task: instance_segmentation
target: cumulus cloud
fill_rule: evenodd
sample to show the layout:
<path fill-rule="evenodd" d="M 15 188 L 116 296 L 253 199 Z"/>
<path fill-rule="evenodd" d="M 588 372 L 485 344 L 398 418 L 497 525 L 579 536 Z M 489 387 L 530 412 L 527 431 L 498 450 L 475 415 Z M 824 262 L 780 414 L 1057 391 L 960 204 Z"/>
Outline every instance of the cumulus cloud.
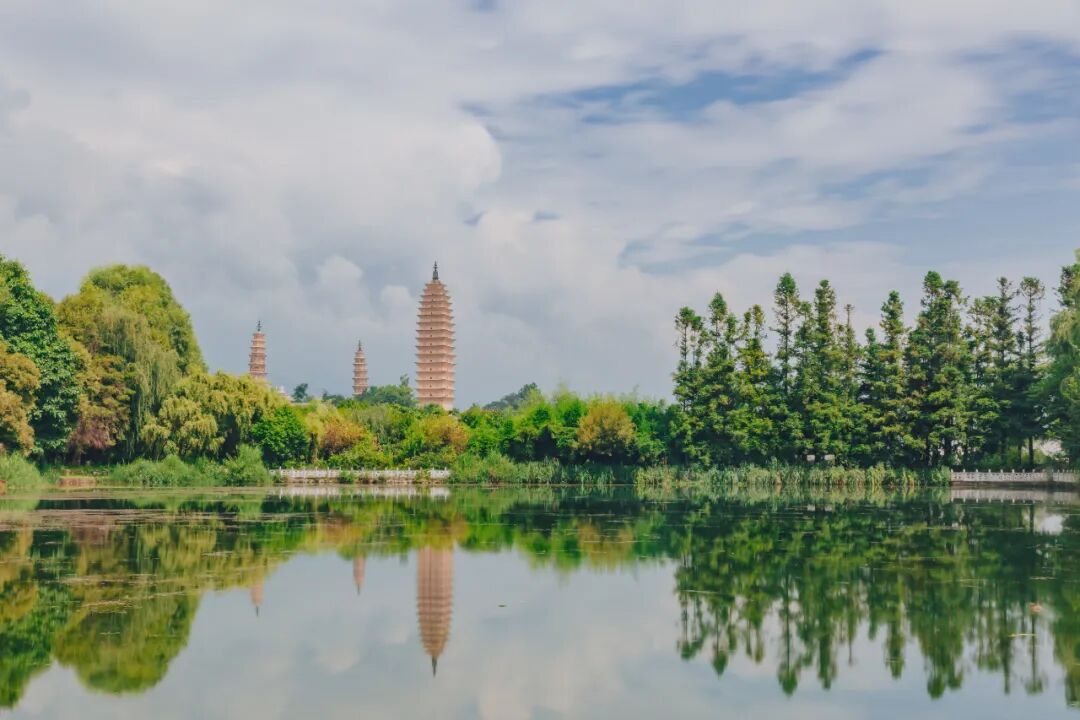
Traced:
<path fill-rule="evenodd" d="M 1025 219 L 1035 186 L 1046 197 L 1074 188 L 1079 147 L 1071 79 L 1080 63 L 1080 8 L 1066 1 L 948 3 L 835 0 L 811 5 L 769 1 L 737 6 L 690 0 L 658 4 L 596 0 L 475 4 L 369 1 L 304 8 L 282 2 L 137 6 L 81 2 L 53 8 L 27 0 L 13 0 L 0 27 L 0 251 L 25 260 L 40 284 L 56 296 L 72 292 L 87 268 L 110 262 L 146 262 L 165 274 L 192 313 L 211 365 L 243 370 L 248 332 L 260 317 L 269 331 L 271 376 L 275 383 L 344 392 L 350 380 L 351 348 L 363 338 L 374 382 L 392 382 L 412 369 L 413 315 L 420 288 L 437 258 L 453 295 L 459 326 L 459 401 L 486 401 L 528 382 L 666 394 L 672 359 L 670 317 L 721 289 L 737 304 L 766 301 L 778 273 L 795 270 L 807 286 L 828 275 L 868 324 L 887 286 L 914 294 L 927 263 L 949 268 L 978 292 L 1016 262 L 1052 281 L 1055 266 L 1068 260 L 1080 213 L 1063 202 L 1031 216 L 1029 238 L 997 238 L 991 258 L 980 252 L 988 222 L 1006 212 Z M 1032 234 L 1042 242 L 1036 260 L 1025 246 Z"/>

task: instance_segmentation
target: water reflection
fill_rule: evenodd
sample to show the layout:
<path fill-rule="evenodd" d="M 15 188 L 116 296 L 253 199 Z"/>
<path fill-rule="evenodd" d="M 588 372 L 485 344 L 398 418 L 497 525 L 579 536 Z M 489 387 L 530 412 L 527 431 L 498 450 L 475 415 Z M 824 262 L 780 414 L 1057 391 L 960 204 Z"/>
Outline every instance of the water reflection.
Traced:
<path fill-rule="evenodd" d="M 298 611 L 293 598 L 277 598 L 268 580 L 295 557 L 339 554 L 366 604 L 369 559 L 398 557 L 415 563 L 415 606 L 419 643 L 435 675 L 451 645 L 470 656 L 479 652 L 468 635 L 451 638 L 455 587 L 455 552 L 469 560 L 513 549 L 517 555 L 499 555 L 504 568 L 526 563 L 532 572 L 596 576 L 598 592 L 579 596 L 580 613 L 560 618 L 573 634 L 604 623 L 616 602 L 630 623 L 651 624 L 656 620 L 630 595 L 600 600 L 613 572 L 657 567 L 673 589 L 674 655 L 689 663 L 707 662 L 720 683 L 750 667 L 766 669 L 774 679 L 771 693 L 796 697 L 808 684 L 827 691 L 844 678 L 859 678 L 876 662 L 894 679 L 921 677 L 923 698 L 939 698 L 980 676 L 997 677 L 1000 696 L 1056 696 L 1058 709 L 1080 701 L 1080 524 L 1074 505 L 1041 502 L 973 503 L 938 495 L 849 494 L 781 497 L 768 493 L 704 497 L 638 496 L 619 490 L 590 493 L 545 491 L 456 492 L 451 495 L 359 498 L 328 495 L 79 495 L 45 498 L 0 513 L 0 706 L 17 707 L 34 677 L 55 665 L 73 670 L 84 687 L 112 695 L 139 694 L 159 685 L 192 639 L 193 623 L 209 592 L 231 589 L 247 593 L 260 623 Z M 505 626 L 504 636 L 526 654 L 544 642 L 523 627 Z M 322 576 L 302 593 L 317 594 L 330 579 Z M 476 576 L 460 590 L 476 600 Z"/>

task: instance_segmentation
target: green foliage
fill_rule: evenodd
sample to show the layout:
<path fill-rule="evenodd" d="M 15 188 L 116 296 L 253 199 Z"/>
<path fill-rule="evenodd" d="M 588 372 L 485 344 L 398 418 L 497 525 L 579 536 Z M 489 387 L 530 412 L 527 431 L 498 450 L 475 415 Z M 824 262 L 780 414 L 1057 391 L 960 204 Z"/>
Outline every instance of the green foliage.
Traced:
<path fill-rule="evenodd" d="M 237 453 L 235 457 L 227 459 L 222 466 L 222 474 L 225 480 L 224 484 L 231 486 L 263 486 L 272 484 L 273 479 L 262 460 L 262 453 L 260 449 L 249 445 L 240 445 L 237 449 Z"/>
<path fill-rule="evenodd" d="M 139 487 L 188 487 L 211 486 L 219 484 L 220 477 L 218 473 L 212 471 L 211 466 L 205 463 L 195 464 L 186 463 L 174 454 L 159 461 L 140 459 L 128 464 L 115 467 L 109 477 L 109 481 L 117 485 Z"/>
<path fill-rule="evenodd" d="M 182 374 L 195 371 L 205 371 L 205 366 L 189 315 L 176 300 L 169 285 L 161 276 L 144 266 L 114 265 L 92 271 L 83 282 L 80 292 L 101 291 L 120 307 L 133 312 L 146 320 L 154 340 L 162 349 L 175 352 L 179 362 L 179 369 Z"/>
<path fill-rule="evenodd" d="M 307 458 L 311 442 L 311 436 L 300 414 L 295 408 L 284 406 L 278 408 L 255 424 L 252 430 L 252 437 L 261 448 L 266 462 L 274 466 L 282 466 L 301 462 Z"/>
<path fill-rule="evenodd" d="M 35 364 L 26 356 L 10 351 L 6 343 L 0 338 L 0 453 L 8 449 L 27 454 L 33 449 L 34 437 L 31 419 L 35 406 L 35 397 L 40 385 L 40 374 Z"/>
<path fill-rule="evenodd" d="M 0 455 L 0 480 L 4 481 L 8 493 L 21 493 L 36 490 L 45 485 L 45 480 L 36 466 L 20 455 Z"/>
<path fill-rule="evenodd" d="M 537 394 L 541 394 L 539 387 L 534 383 L 528 383 L 517 391 L 506 395 L 499 399 L 484 406 L 483 410 L 502 411 L 514 411 L 519 409 L 529 402 L 532 397 Z"/>
<path fill-rule="evenodd" d="M 1077 254 L 1078 263 L 1064 269 L 1058 292 L 1062 309 L 1052 318 L 1050 338 L 1047 343 L 1047 349 L 1051 359 L 1042 388 L 1042 396 L 1045 400 L 1055 434 L 1061 441 L 1064 450 L 1075 463 L 1080 456 L 1080 250 Z"/>
<path fill-rule="evenodd" d="M 398 385 L 371 386 L 362 394 L 356 397 L 356 400 L 362 403 L 372 405 L 396 405 L 402 407 L 411 408 L 416 406 L 416 398 L 409 384 L 408 376 L 402 376 Z"/>
<path fill-rule="evenodd" d="M 32 361 L 38 372 L 34 406 L 28 417 L 34 434 L 34 452 L 48 460 L 62 457 L 67 447 L 67 439 L 75 422 L 80 396 L 77 377 L 81 369 L 78 357 L 71 343 L 60 333 L 52 300 L 34 288 L 23 265 L 0 256 L 0 340 L 6 343 L 8 352 L 20 354 Z"/>

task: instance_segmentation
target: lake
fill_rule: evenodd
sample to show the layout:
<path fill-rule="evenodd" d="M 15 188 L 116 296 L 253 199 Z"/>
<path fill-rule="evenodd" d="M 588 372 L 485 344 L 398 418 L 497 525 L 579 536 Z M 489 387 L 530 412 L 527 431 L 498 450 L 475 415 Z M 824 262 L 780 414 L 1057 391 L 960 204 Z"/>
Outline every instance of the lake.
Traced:
<path fill-rule="evenodd" d="M 498 718 L 745 718 L 1080 717 L 1080 508 L 1070 500 L 1003 497 L 992 503 L 958 499 L 946 489 L 902 494 L 881 491 L 661 493 L 620 488 L 450 489 L 371 489 L 315 487 L 249 491 L 85 491 L 0 500 L 0 709 L 0 715 L 42 718 Z"/>

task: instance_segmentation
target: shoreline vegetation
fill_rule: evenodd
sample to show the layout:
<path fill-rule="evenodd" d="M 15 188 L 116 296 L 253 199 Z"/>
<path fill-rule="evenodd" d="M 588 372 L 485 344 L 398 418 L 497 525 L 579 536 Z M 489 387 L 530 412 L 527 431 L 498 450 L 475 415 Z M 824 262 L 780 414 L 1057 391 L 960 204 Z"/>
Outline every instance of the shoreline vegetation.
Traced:
<path fill-rule="evenodd" d="M 1080 263 L 1064 267 L 1049 335 L 1042 330 L 1043 283 L 1034 278 L 998 281 L 995 295 L 968 299 L 956 283 L 928 272 L 914 323 L 908 326 L 899 294 L 889 293 L 878 325 L 857 339 L 850 305 L 841 307 L 829 281 L 820 282 L 809 301 L 802 298 L 791 274 L 780 278 L 770 319 L 759 305 L 738 316 L 717 293 L 703 316 L 686 307 L 676 313 L 673 403 L 630 395 L 581 396 L 563 388 L 546 395 L 534 383 L 487 405 L 452 411 L 419 406 L 405 376 L 397 385 L 373 386 L 359 397 L 311 396 L 305 383 L 287 397 L 255 378 L 207 370 L 190 318 L 163 278 L 146 267 L 112 266 L 91 271 L 76 293 L 57 303 L 36 289 L 21 264 L 0 256 L 0 481 L 9 494 L 56 486 L 62 476 L 91 476 L 117 487 L 258 487 L 276 483 L 268 468 L 323 468 L 341 471 L 353 483 L 364 469 L 450 470 L 449 485 L 633 485 L 641 488 L 806 487 L 911 487 L 947 484 L 950 469 L 1040 469 L 1069 466 L 1080 453 Z"/>

